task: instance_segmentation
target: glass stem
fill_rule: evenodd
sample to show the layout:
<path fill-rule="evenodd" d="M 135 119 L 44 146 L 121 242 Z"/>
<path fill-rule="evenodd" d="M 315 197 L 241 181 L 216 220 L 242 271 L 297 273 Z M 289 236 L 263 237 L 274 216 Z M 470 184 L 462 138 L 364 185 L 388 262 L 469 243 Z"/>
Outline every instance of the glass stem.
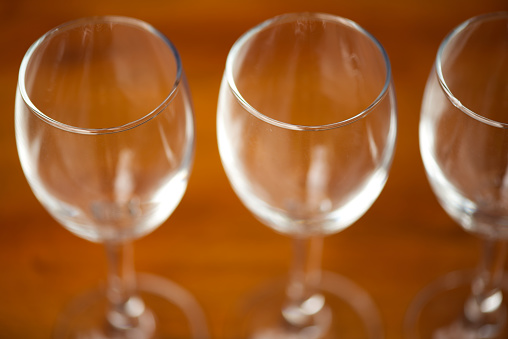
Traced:
<path fill-rule="evenodd" d="M 301 328 L 311 326 L 315 326 L 316 316 L 323 311 L 325 305 L 324 298 L 319 292 L 319 286 L 321 279 L 321 265 L 323 237 L 309 237 L 307 238 L 295 238 L 293 241 L 293 259 L 292 266 L 290 270 L 289 282 L 286 292 L 286 301 L 282 313 L 287 323 L 293 326 Z"/>
<path fill-rule="evenodd" d="M 465 307 L 465 314 L 466 320 L 469 324 L 477 329 L 483 337 L 487 338 L 493 335 L 503 327 L 506 321 L 506 309 L 503 300 L 502 285 L 504 268 L 507 252 L 507 242 L 504 240 L 497 240 L 492 238 L 484 239 L 483 248 L 482 259 L 478 268 L 478 272 L 472 284 L 471 295 L 468 300 Z"/>
<path fill-rule="evenodd" d="M 127 330 L 137 327 L 140 315 L 144 312 L 144 305 L 140 298 L 136 296 L 136 281 L 134 269 L 133 248 L 131 242 L 106 242 L 105 246 L 107 257 L 108 267 L 107 296 L 109 303 L 109 311 L 107 315 L 107 319 L 112 330 L 120 331 Z"/>

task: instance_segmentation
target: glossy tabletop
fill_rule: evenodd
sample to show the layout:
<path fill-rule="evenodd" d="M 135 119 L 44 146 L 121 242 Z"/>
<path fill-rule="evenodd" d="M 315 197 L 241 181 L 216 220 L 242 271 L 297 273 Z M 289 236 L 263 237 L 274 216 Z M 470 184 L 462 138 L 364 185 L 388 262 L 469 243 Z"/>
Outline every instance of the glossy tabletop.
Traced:
<path fill-rule="evenodd" d="M 221 166 L 216 139 L 216 108 L 219 88 L 226 57 L 231 46 L 242 33 L 264 20 L 282 13 L 302 11 L 326 12 L 354 20 L 375 36 L 386 49 L 391 61 L 399 113 L 398 141 L 394 162 L 386 187 L 372 207 L 357 223 L 340 233 L 327 237 L 324 242 L 323 269 L 344 275 L 362 287 L 370 294 L 380 311 L 387 339 L 402 339 L 402 321 L 410 302 L 424 286 L 449 271 L 474 267 L 478 259 L 479 241 L 462 230 L 441 209 L 427 182 L 418 147 L 418 122 L 422 93 L 439 44 L 451 29 L 469 17 L 488 12 L 508 9 L 507 0 L 406 0 L 308 1 L 248 0 L 244 1 L 172 0 L 50 1 L 0 0 L 0 139 L 0 338 L 48 338 L 58 314 L 73 297 L 105 280 L 106 271 L 104 253 L 100 245 L 90 243 L 71 234 L 53 220 L 34 197 L 22 173 L 17 154 L 14 135 L 14 99 L 19 66 L 26 49 L 42 34 L 61 23 L 84 16 L 113 14 L 135 17 L 150 23 L 171 39 L 180 52 L 193 97 L 197 124 L 197 144 L 195 162 L 188 189 L 180 205 L 168 221 L 151 234 L 134 243 L 137 271 L 153 273 L 175 281 L 193 294 L 205 310 L 212 339 L 225 339 L 225 321 L 235 304 L 258 286 L 285 274 L 290 264 L 291 241 L 259 223 L 240 202 L 232 190 Z"/>

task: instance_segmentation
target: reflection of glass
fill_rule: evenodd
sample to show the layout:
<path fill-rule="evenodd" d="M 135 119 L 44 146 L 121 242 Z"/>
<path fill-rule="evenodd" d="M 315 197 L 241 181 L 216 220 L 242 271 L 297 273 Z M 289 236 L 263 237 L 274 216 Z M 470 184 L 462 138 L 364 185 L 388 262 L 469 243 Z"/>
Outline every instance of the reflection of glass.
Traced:
<path fill-rule="evenodd" d="M 408 315 L 406 327 L 410 338 L 508 338 L 506 306 L 503 300 L 503 271 L 508 235 L 508 62 L 508 13 L 497 13 L 474 18 L 457 27 L 442 43 L 438 52 L 434 68 L 430 75 L 423 100 L 420 124 L 420 148 L 430 183 L 439 201 L 448 214 L 465 229 L 483 239 L 484 243 L 483 259 L 476 274 L 465 273 L 453 273 L 433 284 L 418 297 Z"/>
<path fill-rule="evenodd" d="M 194 148 L 194 119 L 190 96 L 177 51 L 169 41 L 151 26 L 138 20 L 120 17 L 98 17 L 77 20 L 51 30 L 31 46 L 21 64 L 16 102 L 16 137 L 21 164 L 33 192 L 50 214 L 69 230 L 82 238 L 105 245 L 109 266 L 108 286 L 104 294 L 75 304 L 56 330 L 61 337 L 84 338 L 151 338 L 161 334 L 155 322 L 155 309 L 149 309 L 140 297 L 142 293 L 156 294 L 162 299 L 173 290 L 181 290 L 171 283 L 162 284 L 160 279 L 145 276 L 137 283 L 133 272 L 130 242 L 150 232 L 166 220 L 179 203 L 186 189 Z M 196 308 L 195 302 L 188 294 L 185 303 L 176 297 L 176 303 L 185 308 Z M 201 339 L 203 331 L 198 329 Z"/>
<path fill-rule="evenodd" d="M 219 147 L 223 165 L 236 193 L 251 212 L 265 224 L 277 231 L 294 238 L 295 258 L 285 296 L 277 306 L 276 297 L 267 297 L 264 305 L 253 305 L 242 321 L 252 321 L 243 332 L 238 332 L 236 337 L 269 338 L 333 338 L 339 334 L 334 326 L 343 321 L 340 325 L 346 327 L 354 323 L 335 318 L 332 308 L 334 297 L 344 298 L 345 289 L 334 295 L 344 280 L 336 279 L 337 285 L 328 290 L 333 283 L 321 276 L 320 263 L 322 237 L 343 230 L 362 216 L 376 199 L 384 186 L 393 155 L 396 136 L 396 108 L 388 59 L 382 47 L 371 35 L 349 20 L 329 15 L 305 13 L 284 15 L 267 21 L 248 32 L 236 42 L 229 53 L 219 98 L 217 128 Z M 376 328 L 374 337 L 380 335 Z"/>

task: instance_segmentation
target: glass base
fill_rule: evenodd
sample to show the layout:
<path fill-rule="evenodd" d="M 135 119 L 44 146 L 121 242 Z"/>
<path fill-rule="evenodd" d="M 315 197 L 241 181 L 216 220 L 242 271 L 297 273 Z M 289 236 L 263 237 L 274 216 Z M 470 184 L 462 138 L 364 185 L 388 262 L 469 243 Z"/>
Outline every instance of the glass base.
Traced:
<path fill-rule="evenodd" d="M 55 325 L 53 333 L 53 339 L 175 339 L 185 338 L 194 339 L 208 339 L 209 335 L 205 316 L 199 305 L 190 293 L 175 283 L 158 276 L 146 274 L 137 274 L 137 280 L 139 297 L 142 302 L 138 305 L 132 305 L 140 310 L 138 324 L 135 328 L 123 330 L 112 329 L 105 317 L 108 304 L 105 295 L 105 288 L 98 288 L 80 296 L 71 302 L 58 319 Z"/>
<path fill-rule="evenodd" d="M 477 326 L 465 320 L 464 313 L 466 302 L 471 293 L 471 285 L 476 273 L 472 270 L 452 272 L 438 279 L 423 289 L 415 298 L 409 308 L 404 323 L 404 338 L 410 339 L 508 339 L 508 327 L 506 323 L 506 317 L 505 308 L 500 312 L 504 312 L 500 326 L 490 325 Z M 503 294 L 508 295 L 508 284 L 505 278 L 503 282 Z"/>
<path fill-rule="evenodd" d="M 315 325 L 296 329 L 283 319 L 282 310 L 286 289 L 287 280 L 283 279 L 269 284 L 252 295 L 233 312 L 228 322 L 225 330 L 226 338 L 231 339 L 334 339 L 338 338 L 345 339 L 383 339 L 384 333 L 381 318 L 374 303 L 367 293 L 351 281 L 339 275 L 329 272 L 322 272 L 321 293 L 325 298 L 325 307 L 315 315 Z"/>

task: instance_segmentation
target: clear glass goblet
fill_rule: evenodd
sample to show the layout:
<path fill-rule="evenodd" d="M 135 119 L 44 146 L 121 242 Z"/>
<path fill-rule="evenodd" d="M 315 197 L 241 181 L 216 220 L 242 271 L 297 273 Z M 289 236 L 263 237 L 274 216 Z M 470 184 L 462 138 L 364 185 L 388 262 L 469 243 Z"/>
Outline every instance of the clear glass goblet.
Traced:
<path fill-rule="evenodd" d="M 247 208 L 265 225 L 294 239 L 294 260 L 288 283 L 280 289 L 280 293 L 259 295 L 243 310 L 238 312 L 238 321 L 230 326 L 233 338 L 322 338 L 351 337 L 382 338 L 377 310 L 367 294 L 347 279 L 320 269 L 322 237 L 344 230 L 362 216 L 377 198 L 386 182 L 394 151 L 396 136 L 396 105 L 389 60 L 382 46 L 368 33 L 352 21 L 331 15 L 314 13 L 294 13 L 273 18 L 248 31 L 233 46 L 228 56 L 218 103 L 217 130 L 220 153 L 224 168 L 235 192 Z M 335 300 L 349 307 L 346 313 L 334 312 Z"/>
<path fill-rule="evenodd" d="M 420 123 L 420 148 L 427 175 L 432 188 L 444 210 L 467 231 L 481 238 L 484 244 L 483 256 L 476 272 L 454 272 L 438 280 L 423 290 L 417 297 L 408 312 L 405 327 L 408 338 L 508 338 L 506 305 L 503 299 L 503 289 L 507 287 L 503 275 L 508 233 L 508 12 L 488 14 L 470 19 L 453 30 L 443 41 L 438 51 L 434 67 L 429 76 L 423 99 Z"/>
<path fill-rule="evenodd" d="M 164 338 L 165 317 L 148 306 L 140 296 L 147 294 L 161 310 L 170 302 L 188 316 L 190 326 L 182 331 L 181 337 L 206 338 L 206 326 L 200 308 L 190 294 L 176 284 L 151 275 L 135 277 L 130 242 L 151 232 L 167 219 L 179 203 L 186 189 L 194 152 L 194 116 L 191 99 L 178 52 L 169 40 L 147 23 L 127 17 L 90 17 L 67 23 L 48 32 L 30 47 L 21 64 L 16 98 L 15 125 L 18 152 L 25 175 L 36 197 L 53 217 L 71 232 L 84 239 L 105 245 L 109 267 L 106 289 L 76 299 L 55 326 L 55 338 Z"/>

